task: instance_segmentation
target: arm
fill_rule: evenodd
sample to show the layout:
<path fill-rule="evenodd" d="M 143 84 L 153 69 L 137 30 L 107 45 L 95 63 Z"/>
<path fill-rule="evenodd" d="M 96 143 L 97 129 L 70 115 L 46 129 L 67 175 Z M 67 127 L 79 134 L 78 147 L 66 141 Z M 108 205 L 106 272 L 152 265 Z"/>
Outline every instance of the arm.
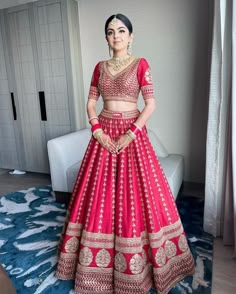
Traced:
<path fill-rule="evenodd" d="M 151 116 L 154 111 L 156 107 L 156 104 L 155 99 L 151 98 L 145 100 L 145 106 L 137 119 L 135 123 L 141 128 L 145 125 Z"/>
<path fill-rule="evenodd" d="M 106 149 L 110 152 L 112 153 L 116 153 L 117 152 L 117 148 L 115 143 L 111 140 L 110 136 L 104 133 L 99 123 L 99 120 L 96 113 L 96 109 L 97 101 L 100 95 L 98 88 L 99 72 L 99 62 L 95 67 L 91 82 L 87 104 L 87 113 L 89 120 L 90 123 L 92 127 L 92 132 L 95 139 Z"/>
<path fill-rule="evenodd" d="M 97 116 L 96 112 L 96 108 L 97 100 L 93 99 L 88 99 L 87 104 L 87 114 L 89 119 L 94 117 L 95 118 L 91 120 L 90 123 L 92 126 L 98 123 L 98 119 L 99 118 L 95 119 Z"/>
<path fill-rule="evenodd" d="M 110 136 L 104 133 L 100 126 L 93 132 L 93 135 L 102 146 L 110 152 L 112 153 L 116 153 L 117 152 L 117 148 L 115 143 L 111 140 Z M 93 118 L 94 116 L 94 119 L 90 120 L 90 124 L 92 125 L 92 129 L 93 131 L 93 126 L 98 125 L 99 125 L 99 121 L 97 117 L 96 111 L 96 107 L 97 101 L 93 99 L 88 99 L 87 106 L 87 113 L 89 118 Z"/>

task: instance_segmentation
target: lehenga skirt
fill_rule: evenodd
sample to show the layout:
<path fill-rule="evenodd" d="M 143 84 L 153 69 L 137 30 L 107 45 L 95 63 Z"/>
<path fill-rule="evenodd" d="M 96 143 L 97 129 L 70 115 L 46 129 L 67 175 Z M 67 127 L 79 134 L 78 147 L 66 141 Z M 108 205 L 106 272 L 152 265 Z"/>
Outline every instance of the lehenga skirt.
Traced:
<path fill-rule="evenodd" d="M 71 197 L 64 227 L 59 246 L 59 258 L 56 276 L 60 279 L 75 279 L 75 294 L 97 294 L 130 294 L 147 293 L 151 287 L 157 288 L 159 294 L 167 293 L 175 284 L 186 276 L 194 273 L 194 263 L 172 193 L 162 168 L 151 144 L 145 126 L 132 143 L 121 154 L 113 154 L 105 149 L 92 137 L 89 143 L 78 174 Z M 127 131 L 139 114 L 138 110 L 126 112 L 113 112 L 102 109 L 99 118 L 102 129 L 114 140 Z"/>

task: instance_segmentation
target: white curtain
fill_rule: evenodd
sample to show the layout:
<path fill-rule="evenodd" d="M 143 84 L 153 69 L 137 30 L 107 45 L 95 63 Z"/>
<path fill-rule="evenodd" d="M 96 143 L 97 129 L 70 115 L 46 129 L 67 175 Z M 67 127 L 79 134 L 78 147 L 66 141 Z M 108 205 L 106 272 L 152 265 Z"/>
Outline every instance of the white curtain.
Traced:
<path fill-rule="evenodd" d="M 222 236 L 226 245 L 236 245 L 236 77 L 235 40 L 236 18 L 236 5 L 233 0 L 214 0 L 214 16 L 211 61 L 209 107 L 207 137 L 206 171 L 205 188 L 204 228 L 205 231 L 215 236 Z"/>

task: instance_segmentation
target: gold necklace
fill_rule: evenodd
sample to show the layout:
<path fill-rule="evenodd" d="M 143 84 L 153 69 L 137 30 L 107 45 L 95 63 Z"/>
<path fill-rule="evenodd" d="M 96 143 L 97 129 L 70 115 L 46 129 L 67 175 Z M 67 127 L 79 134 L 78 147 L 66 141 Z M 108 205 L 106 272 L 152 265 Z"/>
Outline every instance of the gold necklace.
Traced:
<path fill-rule="evenodd" d="M 119 71 L 121 67 L 122 67 L 128 64 L 132 58 L 132 56 L 128 55 L 129 56 L 121 57 L 114 57 L 109 60 L 108 61 L 108 65 L 111 66 L 114 71 Z"/>

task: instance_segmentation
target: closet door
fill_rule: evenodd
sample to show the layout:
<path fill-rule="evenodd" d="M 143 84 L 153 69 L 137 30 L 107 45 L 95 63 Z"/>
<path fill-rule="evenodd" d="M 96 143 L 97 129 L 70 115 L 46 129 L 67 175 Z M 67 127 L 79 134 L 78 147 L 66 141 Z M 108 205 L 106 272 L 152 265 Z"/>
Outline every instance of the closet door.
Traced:
<path fill-rule="evenodd" d="M 3 15 L 1 12 L 0 17 L 0 168 L 12 169 L 19 168 L 19 164 L 17 152 L 17 148 L 14 130 L 14 122 L 17 122 L 17 113 L 16 113 L 14 96 L 10 94 L 10 90 L 8 82 L 7 70 L 6 66 L 5 57 L 4 53 L 7 53 L 4 48 L 5 41 L 4 30 L 3 31 L 4 24 L 3 19 Z"/>
<path fill-rule="evenodd" d="M 34 27 L 32 15 L 32 5 L 23 5 L 7 10 L 6 21 L 8 40 L 8 47 L 11 53 L 11 69 L 15 78 L 12 82 L 16 91 L 15 96 L 17 99 L 17 112 L 21 120 L 21 127 L 23 146 L 25 161 L 23 168 L 28 171 L 47 172 L 48 170 L 48 163 L 42 118 L 39 97 L 39 91 L 37 82 L 38 78 L 38 74 L 37 55 L 35 51 L 35 43 L 33 38 L 34 34 Z"/>
<path fill-rule="evenodd" d="M 70 100 L 69 93 L 70 83 L 69 72 L 70 74 L 69 62 L 67 62 L 67 49 L 69 42 L 67 40 L 68 31 L 66 21 L 66 10 L 65 1 L 55 0 L 43 0 L 34 3 L 34 14 L 37 49 L 40 77 L 40 86 L 45 98 L 45 105 L 47 113 L 47 118 L 44 124 L 46 140 L 68 133 L 72 131 L 70 116 Z"/>

